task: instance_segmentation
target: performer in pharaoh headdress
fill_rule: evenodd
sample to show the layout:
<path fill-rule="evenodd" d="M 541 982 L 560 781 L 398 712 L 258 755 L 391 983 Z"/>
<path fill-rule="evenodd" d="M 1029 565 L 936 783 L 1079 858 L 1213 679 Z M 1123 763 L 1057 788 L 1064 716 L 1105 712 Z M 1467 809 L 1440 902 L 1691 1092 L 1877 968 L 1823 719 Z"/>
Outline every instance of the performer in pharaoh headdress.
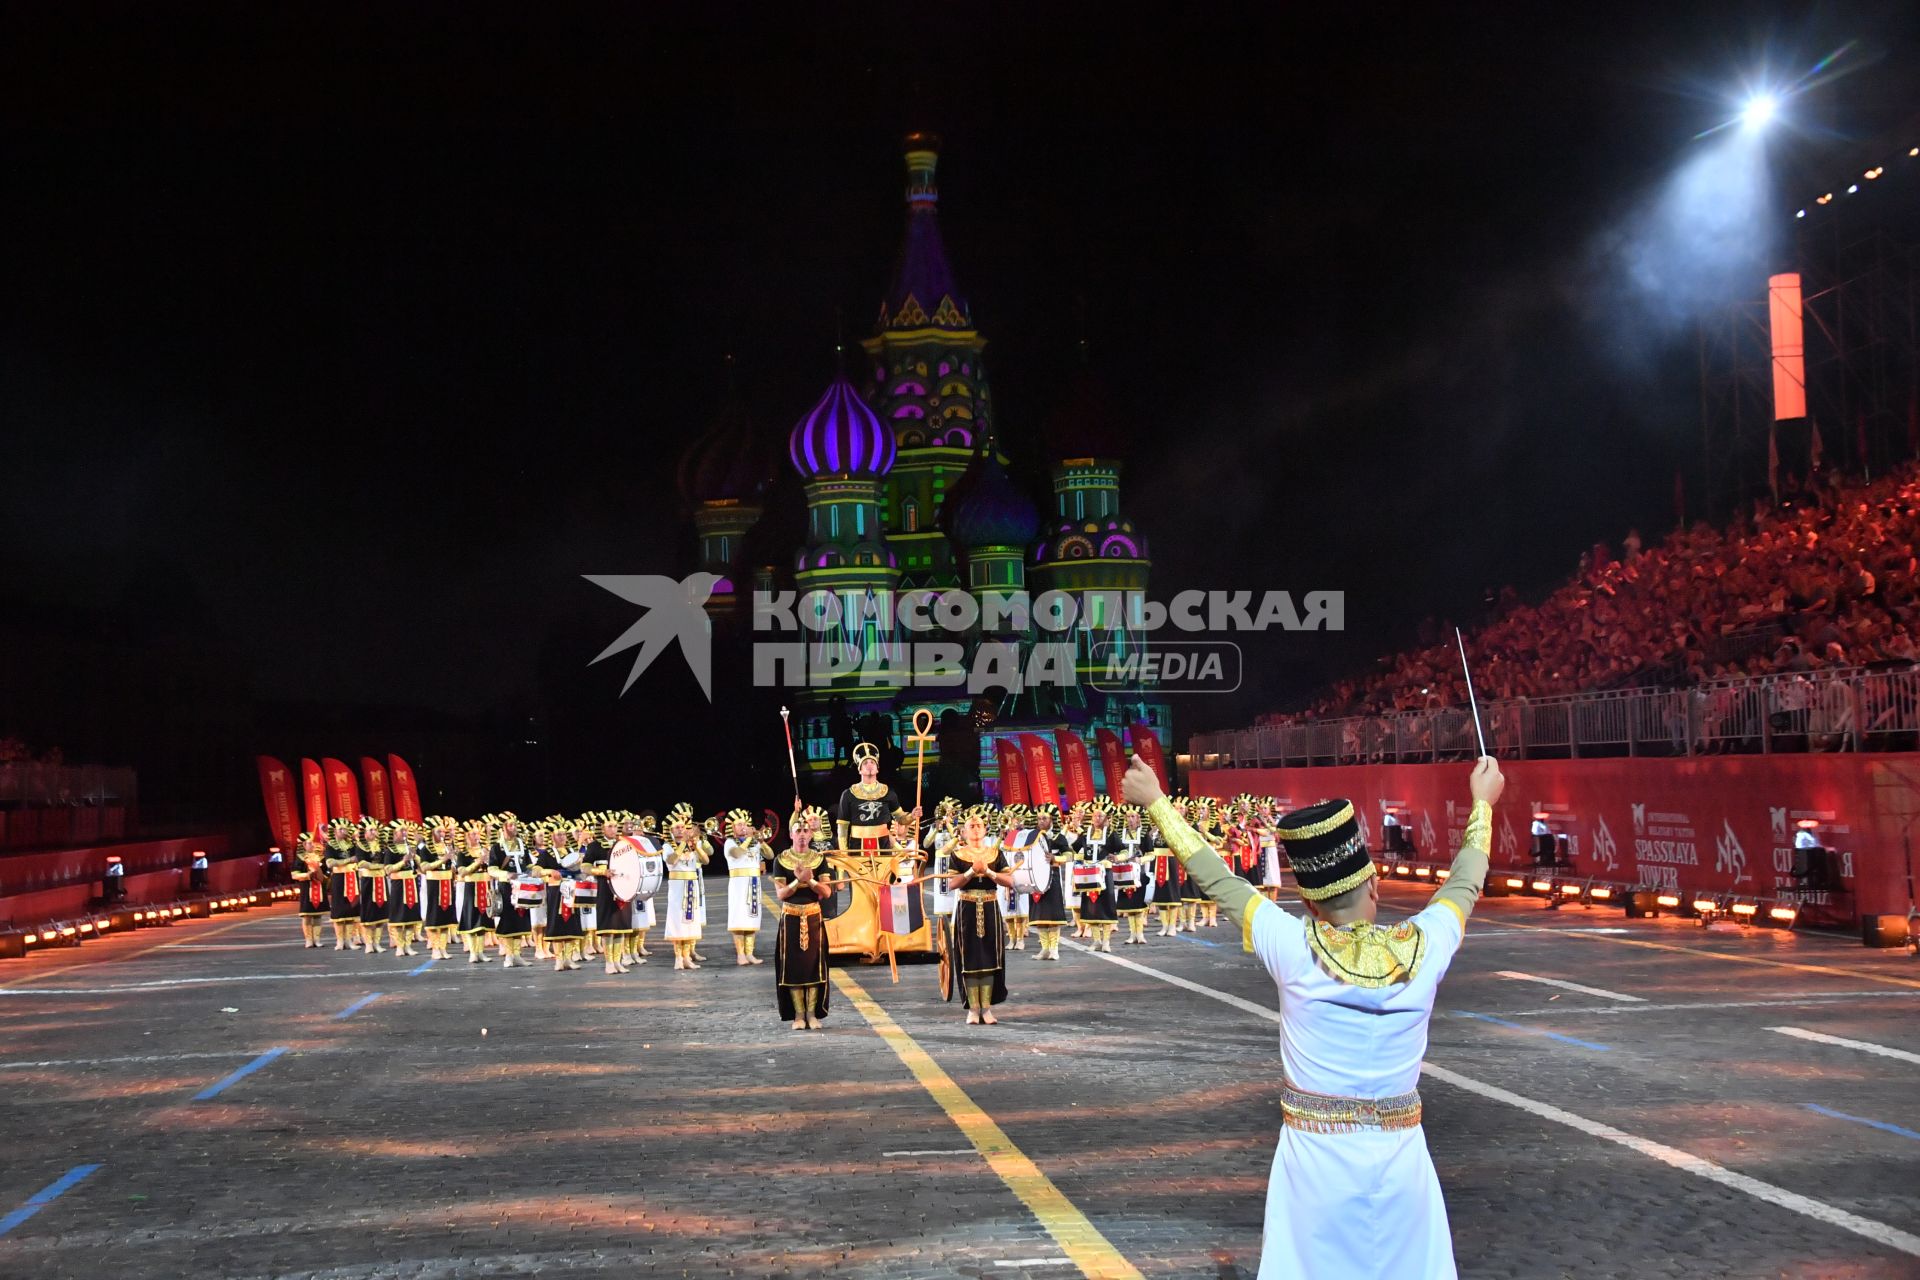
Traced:
<path fill-rule="evenodd" d="M 1278 802 L 1275 797 L 1265 796 L 1256 801 L 1253 819 L 1253 825 L 1259 862 L 1259 891 L 1270 900 L 1277 902 L 1283 885 L 1280 842 L 1276 833 Z"/>
<path fill-rule="evenodd" d="M 1118 848 L 1114 856 L 1116 884 L 1115 906 L 1118 917 L 1128 928 L 1127 944 L 1144 944 L 1150 867 L 1155 840 L 1152 829 L 1143 823 L 1143 810 L 1136 806 L 1122 805 L 1120 830 L 1116 833 Z"/>
<path fill-rule="evenodd" d="M 1185 872 L 1178 858 L 1163 840 L 1157 840 L 1150 866 L 1153 882 L 1153 899 L 1161 926 L 1158 937 L 1176 936 L 1184 930 L 1187 907 L 1183 899 L 1186 882 Z M 1186 797 L 1176 797 L 1171 802 L 1183 821 L 1190 819 L 1190 806 Z"/>
<path fill-rule="evenodd" d="M 1218 907 L 1189 876 L 1183 888 L 1183 901 L 1185 908 L 1185 926 L 1188 930 L 1217 925 Z M 1192 800 L 1191 813 L 1193 829 L 1217 851 L 1219 843 L 1214 802 L 1201 796 Z"/>
<path fill-rule="evenodd" d="M 328 916 L 328 891 L 323 842 L 310 833 L 301 832 L 295 842 L 292 878 L 299 889 L 299 917 L 305 949 L 321 947 L 321 921 Z"/>
<path fill-rule="evenodd" d="M 643 963 L 651 953 L 645 944 L 648 931 L 657 923 L 656 895 L 639 900 L 633 908 L 633 935 L 629 951 L 635 963 Z M 661 856 L 661 843 L 657 831 L 657 818 L 650 812 L 630 816 L 623 825 L 625 833 L 639 849 L 643 857 L 649 859 Z"/>
<path fill-rule="evenodd" d="M 1004 892 L 1010 949 L 1026 950 L 1026 938 L 1036 896 L 1032 891 L 1032 867 L 1045 855 L 1037 826 L 1031 819 L 1025 806 L 1014 804 L 1005 807 L 1001 812 L 1002 829 L 998 840 L 1013 874 L 1011 886 Z"/>
<path fill-rule="evenodd" d="M 1119 841 L 1109 824 L 1111 801 L 1103 796 L 1080 807 L 1085 809 L 1085 829 L 1076 848 L 1076 868 L 1098 868 L 1101 874 L 1080 891 L 1080 918 L 1088 927 L 1093 950 L 1110 952 L 1112 935 L 1117 924 L 1116 897 L 1112 867 L 1119 850 Z"/>
<path fill-rule="evenodd" d="M 579 954 L 584 938 L 585 921 L 580 908 L 575 872 L 580 863 L 580 853 L 573 848 L 570 829 L 561 821 L 550 827 L 535 826 L 534 845 L 539 850 L 535 864 L 545 885 L 546 941 L 554 960 L 555 972 L 579 968 Z"/>
<path fill-rule="evenodd" d="M 704 924 L 701 896 L 701 873 L 711 854 L 711 848 L 694 819 L 691 806 L 684 803 L 675 806 L 667 818 L 668 841 L 663 849 L 667 871 L 667 904 L 665 918 L 665 932 L 675 951 L 675 971 L 701 967 L 693 951 Z"/>
<path fill-rule="evenodd" d="M 448 959 L 452 939 L 459 925 L 458 892 L 457 880 L 459 853 L 455 843 L 453 819 L 445 817 L 433 817 L 427 823 L 428 839 L 418 859 L 424 885 L 423 902 L 423 928 L 432 959 Z"/>
<path fill-rule="evenodd" d="M 781 1017 L 790 1021 L 793 1030 L 816 1029 L 828 1012 L 827 937 L 820 902 L 831 891 L 823 881 L 829 873 L 827 857 L 812 844 L 819 834 L 816 825 L 826 815 L 818 809 L 796 814 L 791 829 L 792 847 L 775 860 L 771 874 L 781 911 L 775 946 L 776 1003 Z"/>
<path fill-rule="evenodd" d="M 597 897 L 596 908 L 597 942 L 603 956 L 605 971 L 610 974 L 629 972 L 627 953 L 633 931 L 633 902 L 621 902 L 614 890 L 613 871 L 610 860 L 623 840 L 620 815 L 604 813 L 598 816 L 596 837 L 584 854 L 584 869 L 595 877 Z"/>
<path fill-rule="evenodd" d="M 953 890 L 946 886 L 950 862 L 948 851 L 957 838 L 957 824 L 961 807 L 959 801 L 951 797 L 945 797 L 935 806 L 933 827 L 927 845 L 931 852 L 930 872 L 933 876 L 933 910 L 938 927 L 944 927 L 946 917 L 951 916 L 956 901 Z"/>
<path fill-rule="evenodd" d="M 1030 846 L 1034 859 L 1046 859 L 1049 865 L 1045 890 L 1032 899 L 1030 923 L 1040 936 L 1039 959 L 1057 961 L 1061 930 L 1069 924 L 1067 901 L 1073 894 L 1070 879 L 1070 868 L 1073 856 L 1073 839 L 1056 828 L 1057 808 L 1049 803 L 1034 807 L 1033 814 L 1034 837 Z"/>
<path fill-rule="evenodd" d="M 513 840 L 506 839 L 507 826 L 504 822 L 494 840 L 488 864 L 495 915 L 493 933 L 500 945 L 504 968 L 531 962 L 521 960 L 520 949 L 532 936 L 532 909 L 536 899 L 543 901 L 543 895 L 529 888 L 536 877 L 531 856 L 519 839 L 518 821 L 513 819 Z"/>
<path fill-rule="evenodd" d="M 386 852 L 379 824 L 374 818 L 363 818 L 354 835 L 357 862 L 354 874 L 358 877 L 359 917 L 364 949 L 370 954 L 384 954 L 383 937 L 388 916 L 388 898 L 385 872 Z"/>
<path fill-rule="evenodd" d="M 762 887 L 766 861 L 774 855 L 764 834 L 756 829 L 751 812 L 737 807 L 726 814 L 727 834 L 722 851 L 728 871 L 728 929 L 735 945 L 737 966 L 755 965 L 763 963 L 753 952 L 762 917 Z"/>
<path fill-rule="evenodd" d="M 336 941 L 334 949 L 359 948 L 363 943 L 359 922 L 358 853 L 353 844 L 353 828 L 345 818 L 335 818 L 328 826 L 326 837 L 326 860 L 329 894 L 329 914 Z"/>
<path fill-rule="evenodd" d="M 852 753 L 861 778 L 842 793 L 836 812 L 835 831 L 841 849 L 860 857 L 884 860 L 892 854 L 889 846 L 891 822 L 898 813 L 911 819 L 921 817 L 918 807 L 909 812 L 891 785 L 878 781 L 879 751 L 871 743 L 859 743 Z"/>
<path fill-rule="evenodd" d="M 920 885 L 916 882 L 926 859 L 913 835 L 909 820 L 902 814 L 895 818 L 891 826 L 890 838 L 894 857 L 884 870 L 890 891 L 886 900 L 893 910 L 881 912 L 880 926 L 881 932 L 904 936 L 916 934 L 925 923 L 925 912 Z"/>
<path fill-rule="evenodd" d="M 383 857 L 388 903 L 387 926 L 394 953 L 398 956 L 414 956 L 418 954 L 415 944 L 420 923 L 420 908 L 418 870 L 408 826 L 405 822 L 396 820 L 387 824 L 382 836 L 384 850 Z"/>
<path fill-rule="evenodd" d="M 458 904 L 458 930 L 472 965 L 491 962 L 485 950 L 494 925 L 496 896 L 503 886 L 497 885 L 490 871 L 490 835 L 485 822 L 473 819 L 460 828 L 460 846 L 456 860 Z"/>
<path fill-rule="evenodd" d="M 969 810 L 962 822 L 960 839 L 951 851 L 953 871 L 948 878 L 959 899 L 950 929 L 949 949 L 955 964 L 955 990 L 961 991 L 968 1010 L 966 1021 L 971 1025 L 995 1023 L 992 1006 L 1006 1000 L 1004 931 L 995 890 L 1011 883 L 1003 853 L 988 841 L 984 806 Z"/>

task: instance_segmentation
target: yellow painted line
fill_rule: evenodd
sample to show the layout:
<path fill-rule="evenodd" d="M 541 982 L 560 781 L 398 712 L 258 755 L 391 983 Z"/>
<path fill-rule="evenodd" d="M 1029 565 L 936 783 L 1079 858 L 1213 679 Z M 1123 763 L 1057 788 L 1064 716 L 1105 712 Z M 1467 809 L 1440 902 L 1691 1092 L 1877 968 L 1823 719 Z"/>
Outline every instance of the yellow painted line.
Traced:
<path fill-rule="evenodd" d="M 1515 923 L 1482 915 L 1477 918 L 1480 923 L 1530 931 L 1555 933 L 1570 937 L 1684 954 L 1733 963 L 1844 977 L 1920 990 L 1920 981 L 1868 971 L 1784 961 L 1719 952 L 1673 944 L 1601 934 L 1578 933 L 1541 926 Z"/>
<path fill-rule="evenodd" d="M 982 1109 L 843 969 L 830 969 L 830 978 L 978 1151 L 1001 1181 L 1022 1201 L 1083 1274 L 1093 1280 L 1139 1280 L 1141 1273 L 1098 1231 L 1086 1217 Z"/>
<path fill-rule="evenodd" d="M 161 943 L 119 956 L 103 956 L 26 975 L 10 982 L 10 986 L 20 986 L 31 982 L 80 969 L 94 967 L 103 963 L 120 964 L 148 955 L 167 947 L 177 945 L 186 939 L 177 939 L 169 943 Z M 255 923 L 268 917 L 256 916 L 249 920 L 245 918 L 193 936 L 195 942 L 221 934 L 249 923 Z"/>

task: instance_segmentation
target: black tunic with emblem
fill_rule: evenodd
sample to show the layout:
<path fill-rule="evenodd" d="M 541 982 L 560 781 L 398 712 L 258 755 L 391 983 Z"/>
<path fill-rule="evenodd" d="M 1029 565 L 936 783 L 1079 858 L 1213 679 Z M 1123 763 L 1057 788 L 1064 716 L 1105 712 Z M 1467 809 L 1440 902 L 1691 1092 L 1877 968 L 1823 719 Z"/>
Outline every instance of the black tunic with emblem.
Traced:
<path fill-rule="evenodd" d="M 610 861 L 615 847 L 595 840 L 587 845 L 583 853 L 583 866 L 592 866 L 597 883 L 596 913 L 597 931 L 604 935 L 621 935 L 633 932 L 633 903 L 620 903 L 613 890 Z"/>
<path fill-rule="evenodd" d="M 816 990 L 815 1015 L 824 1018 L 828 1012 L 827 945 L 824 915 L 805 908 L 820 905 L 820 900 L 812 889 L 803 889 L 780 903 L 781 912 L 774 953 L 774 969 L 777 1005 L 781 1018 L 790 1021 L 797 1017 L 795 993 L 806 988 Z M 826 859 L 820 853 L 789 851 L 774 859 L 771 878 L 778 889 L 793 882 L 803 858 L 817 878 L 831 875 Z"/>
<path fill-rule="evenodd" d="M 402 849 L 390 849 L 383 854 L 387 864 L 388 923 L 398 925 L 417 923 L 421 920 L 417 866 L 410 848 Z"/>
<path fill-rule="evenodd" d="M 1119 850 L 1119 842 L 1116 835 L 1110 831 L 1097 834 L 1087 830 L 1075 838 L 1075 861 L 1082 866 L 1109 862 Z M 1106 922 L 1116 920 L 1116 896 L 1110 867 L 1104 879 L 1104 887 L 1096 893 L 1081 893 L 1078 898 L 1082 921 Z"/>
<path fill-rule="evenodd" d="M 427 878 L 425 884 L 425 926 L 430 929 L 454 928 L 460 924 L 458 886 L 455 879 L 458 855 L 451 846 L 429 845 L 423 856 L 423 865 Z"/>
<path fill-rule="evenodd" d="M 531 864 L 523 852 L 510 854 L 504 849 L 495 847 L 488 863 L 494 874 L 491 887 L 495 914 L 494 933 L 501 938 L 524 938 L 532 935 L 531 918 L 528 909 L 514 902 L 514 881 L 525 875 Z"/>
<path fill-rule="evenodd" d="M 583 920 L 578 906 L 566 896 L 562 881 L 584 878 L 584 873 L 577 872 L 578 862 L 571 868 L 563 866 L 561 860 L 550 850 L 542 850 L 536 864 L 541 871 L 547 873 L 545 895 L 547 917 L 546 936 L 550 939 L 577 939 L 584 936 Z"/>
<path fill-rule="evenodd" d="M 950 950 L 960 979 L 952 989 L 964 995 L 963 984 L 991 979 L 992 987 L 990 1003 L 997 1004 L 1006 1000 L 1004 933 L 1003 921 L 995 891 L 997 886 L 991 876 L 971 875 L 959 885 L 959 894 L 950 926 Z M 990 852 L 990 857 L 982 860 L 990 873 L 1008 870 L 1004 853 L 997 849 L 986 851 L 961 847 L 949 850 L 956 872 L 968 869 L 977 853 Z"/>
<path fill-rule="evenodd" d="M 329 914 L 332 920 L 345 922 L 358 921 L 360 914 L 357 878 L 354 865 L 357 854 L 350 846 L 342 846 L 329 843 L 326 853 Z M 353 885 L 351 895 L 347 887 Z"/>
<path fill-rule="evenodd" d="M 1036 835 L 1034 844 L 1044 846 L 1045 854 L 1052 862 L 1047 889 L 1033 899 L 1030 910 L 1030 924 L 1036 926 L 1065 926 L 1069 921 L 1066 908 L 1068 870 L 1072 855 L 1072 839 L 1056 829 Z"/>
<path fill-rule="evenodd" d="M 1117 855 L 1124 863 L 1140 864 L 1140 876 L 1137 886 L 1132 888 L 1116 888 L 1115 906 L 1119 915 L 1142 914 L 1147 910 L 1148 876 L 1151 868 L 1147 866 L 1152 852 L 1152 832 L 1150 828 L 1143 827 L 1135 832 L 1122 831 L 1116 835 Z"/>

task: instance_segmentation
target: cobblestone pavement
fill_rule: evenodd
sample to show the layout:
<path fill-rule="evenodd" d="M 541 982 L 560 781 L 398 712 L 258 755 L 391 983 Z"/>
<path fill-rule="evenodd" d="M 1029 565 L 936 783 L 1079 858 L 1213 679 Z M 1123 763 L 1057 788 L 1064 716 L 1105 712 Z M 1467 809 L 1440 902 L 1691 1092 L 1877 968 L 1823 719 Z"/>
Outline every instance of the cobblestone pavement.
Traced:
<path fill-rule="evenodd" d="M 1084 1274 L 1251 1278 L 1280 1088 L 1270 986 L 1228 927 L 1048 964 L 1010 952 L 1011 998 L 998 1028 L 971 1028 L 936 998 L 930 966 L 840 970 L 906 1036 L 883 1039 L 840 988 L 825 1032 L 791 1033 L 773 1013 L 771 966 L 737 969 L 717 929 L 701 972 L 672 973 L 669 953 L 624 977 L 302 950 L 290 915 L 276 910 L 101 941 L 0 967 L 0 1277 L 439 1277 L 596 1273 L 670 1276 L 1057 1277 Z M 1428 1053 L 1427 1136 L 1446 1192 L 1461 1270 L 1466 1277 L 1920 1277 L 1920 964 L 1837 938 L 1734 930 L 1497 900 L 1484 904 L 1442 993 Z M 1418 902 L 1409 888 L 1391 887 L 1390 915 Z"/>

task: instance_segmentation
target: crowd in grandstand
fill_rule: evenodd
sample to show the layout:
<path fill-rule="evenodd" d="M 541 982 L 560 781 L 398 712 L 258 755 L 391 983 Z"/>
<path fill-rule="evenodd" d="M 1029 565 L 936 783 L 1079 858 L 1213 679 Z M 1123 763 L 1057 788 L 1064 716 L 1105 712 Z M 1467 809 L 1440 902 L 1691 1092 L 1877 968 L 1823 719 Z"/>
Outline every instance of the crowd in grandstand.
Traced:
<path fill-rule="evenodd" d="M 1692 684 L 1735 677 L 1915 661 L 1920 608 L 1915 547 L 1920 544 L 1920 469 L 1911 465 L 1869 483 L 1817 485 L 1783 504 L 1761 503 L 1721 530 L 1699 521 L 1649 548 L 1632 531 L 1617 556 L 1602 543 L 1581 557 L 1577 574 L 1538 604 L 1523 603 L 1511 589 L 1499 594 L 1495 620 L 1469 634 L 1478 695 L 1494 699 L 1538 697 L 1645 684 Z M 1465 703 L 1466 693 L 1450 629 L 1442 639 L 1428 623 L 1420 646 L 1383 660 L 1377 672 L 1336 683 L 1329 694 L 1302 712 L 1263 717 L 1268 722 L 1404 711 Z"/>

